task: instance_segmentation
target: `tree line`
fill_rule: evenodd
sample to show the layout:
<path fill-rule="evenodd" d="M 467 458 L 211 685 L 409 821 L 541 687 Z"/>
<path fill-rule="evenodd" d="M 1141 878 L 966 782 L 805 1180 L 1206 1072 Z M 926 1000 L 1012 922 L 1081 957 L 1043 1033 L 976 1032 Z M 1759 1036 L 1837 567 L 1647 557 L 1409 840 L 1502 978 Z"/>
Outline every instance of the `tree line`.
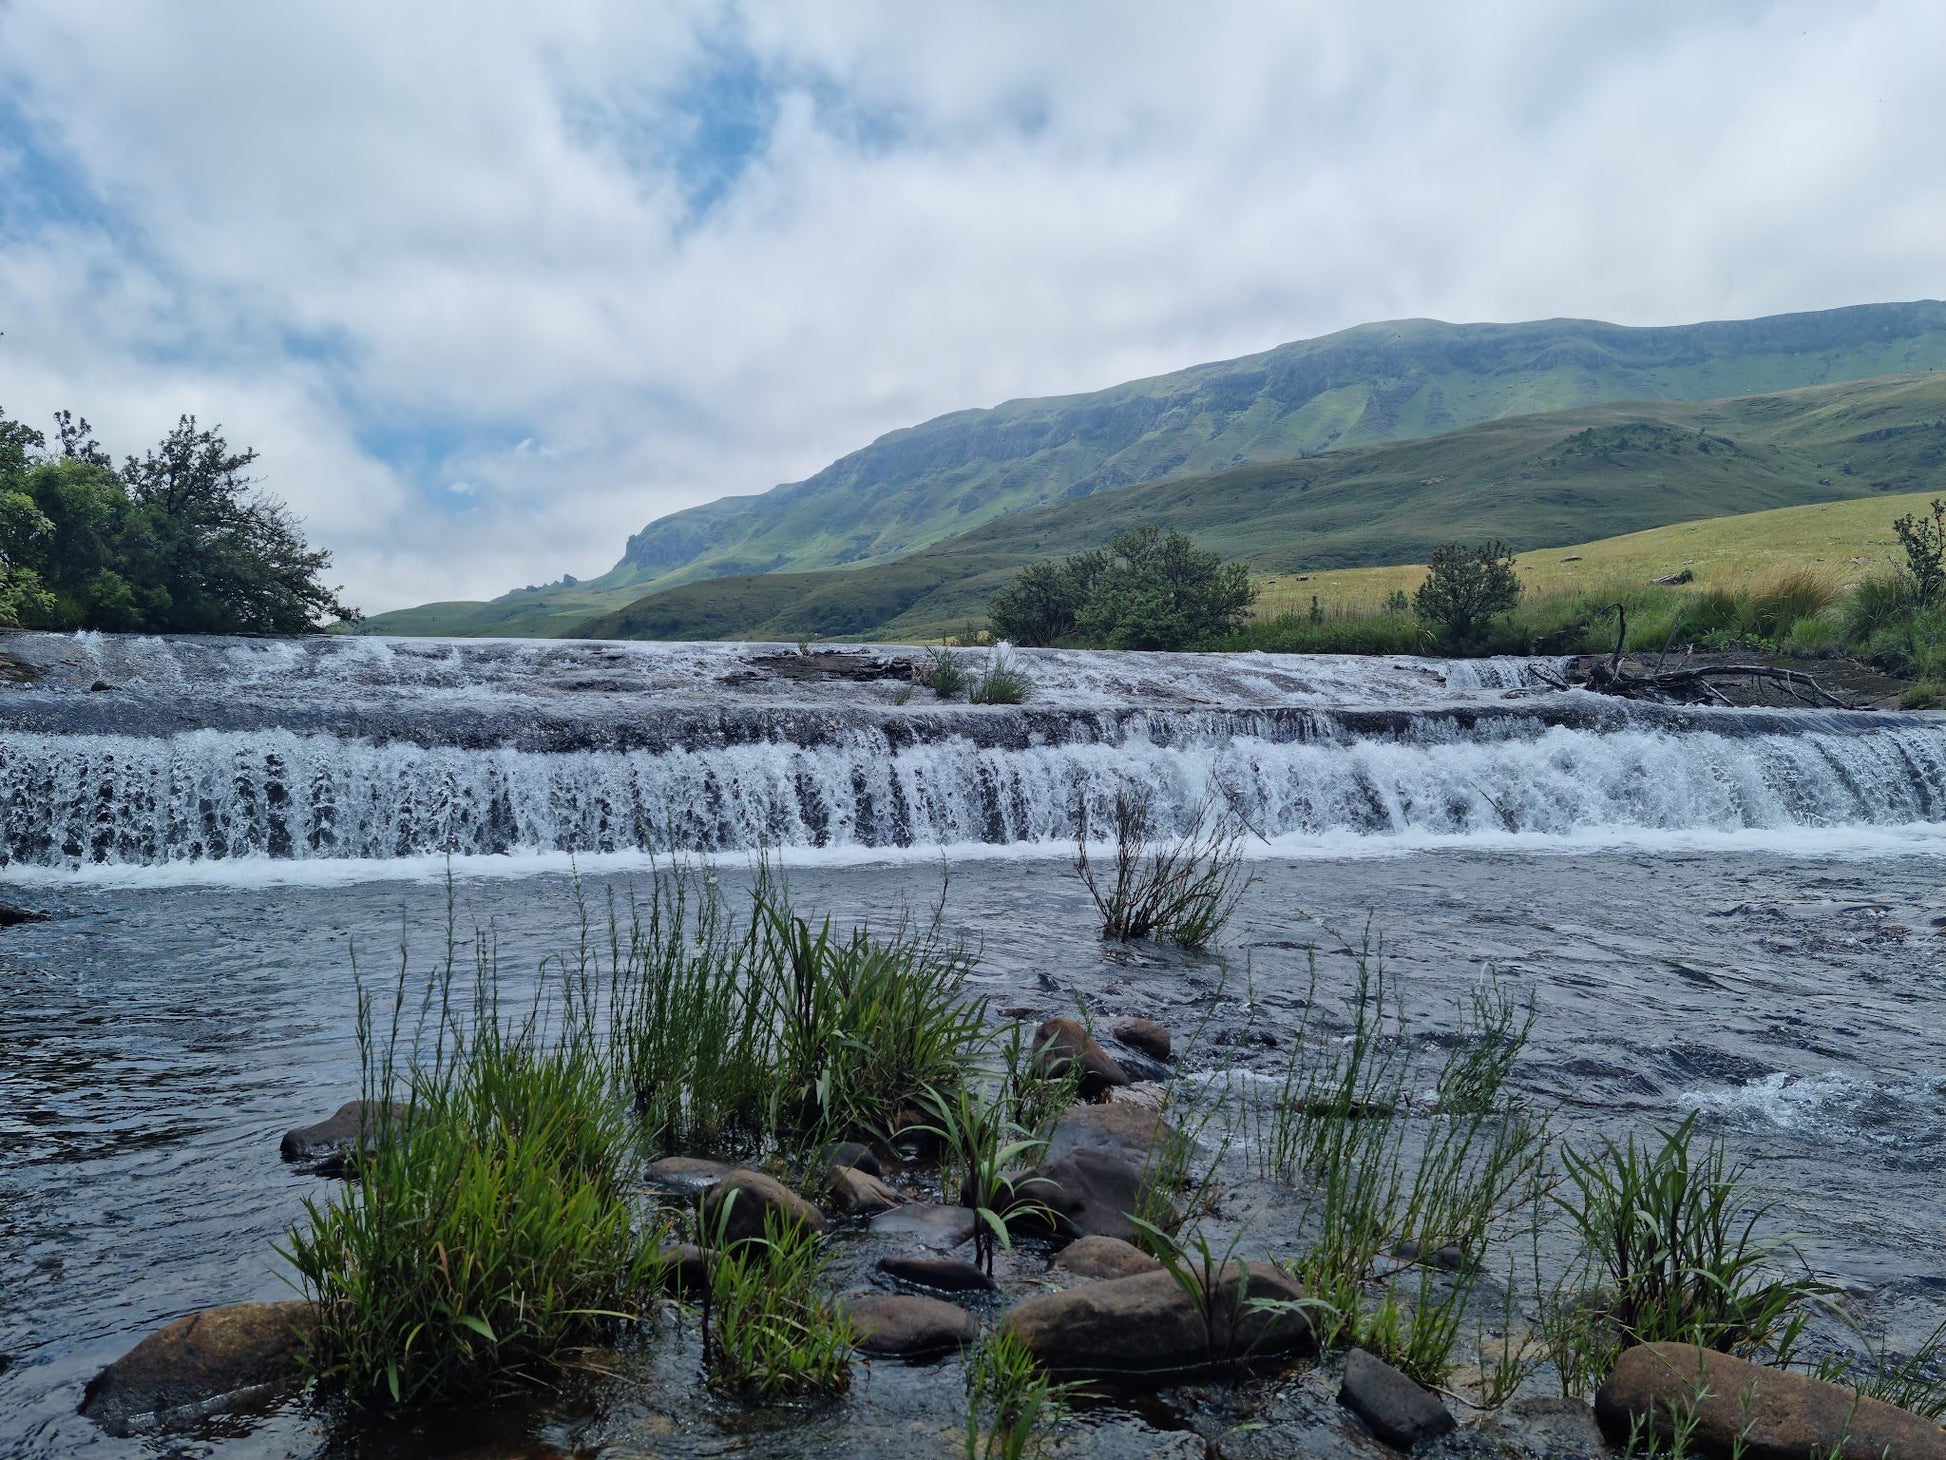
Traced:
<path fill-rule="evenodd" d="M 141 632 L 299 634 L 360 616 L 323 582 L 332 554 L 308 545 L 298 520 L 281 500 L 261 490 L 248 474 L 259 453 L 230 446 L 219 429 L 202 428 L 194 416 L 183 416 L 157 446 L 116 466 L 86 419 L 58 412 L 54 439 L 0 411 L 0 626 Z"/>

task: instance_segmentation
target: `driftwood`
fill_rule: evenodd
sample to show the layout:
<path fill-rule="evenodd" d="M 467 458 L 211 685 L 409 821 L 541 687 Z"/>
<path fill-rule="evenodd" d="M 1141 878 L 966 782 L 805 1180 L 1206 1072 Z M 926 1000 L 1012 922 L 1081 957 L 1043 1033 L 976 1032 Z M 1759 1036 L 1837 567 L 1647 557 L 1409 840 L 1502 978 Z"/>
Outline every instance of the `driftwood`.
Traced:
<path fill-rule="evenodd" d="M 1720 680 L 1761 680 L 1784 685 L 1793 697 L 1806 704 L 1843 709 L 1864 709 L 1828 691 L 1809 675 L 1799 671 L 1757 664 L 1690 666 L 1688 650 L 1676 668 L 1665 668 L 1668 650 L 1657 656 L 1657 668 L 1648 672 L 1633 672 L 1623 665 L 1623 648 L 1626 636 L 1625 608 L 1620 603 L 1611 606 L 1619 624 L 1615 644 L 1606 661 L 1597 661 L 1590 667 L 1584 686 L 1594 692 L 1659 703 L 1734 705 L 1713 683 Z"/>

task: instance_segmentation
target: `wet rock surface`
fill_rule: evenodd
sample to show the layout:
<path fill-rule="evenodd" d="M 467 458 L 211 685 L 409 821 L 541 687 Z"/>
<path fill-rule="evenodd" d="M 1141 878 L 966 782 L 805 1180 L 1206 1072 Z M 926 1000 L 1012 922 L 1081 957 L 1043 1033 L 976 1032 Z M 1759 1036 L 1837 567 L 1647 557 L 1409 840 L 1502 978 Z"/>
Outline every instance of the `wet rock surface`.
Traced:
<path fill-rule="evenodd" d="M 1194 1301 L 1167 1270 L 1082 1284 L 1074 1288 L 1026 1299 L 1009 1311 L 1001 1326 L 1021 1340 L 1040 1362 L 1057 1371 L 1151 1374 L 1189 1370 L 1212 1363 L 1313 1351 L 1316 1343 L 1301 1306 L 1272 1312 L 1255 1305 L 1266 1302 L 1303 1303 L 1303 1289 L 1277 1269 L 1229 1263 L 1218 1270 L 1210 1291 Z"/>
<path fill-rule="evenodd" d="M 1338 1400 L 1359 1417 L 1378 1438 L 1406 1451 L 1455 1429 L 1455 1421 L 1443 1403 L 1404 1374 L 1362 1349 L 1353 1349 L 1347 1357 Z"/>
<path fill-rule="evenodd" d="M 825 1177 L 824 1196 L 826 1203 L 835 1214 L 846 1216 L 867 1216 L 886 1211 L 905 1203 L 907 1198 L 878 1178 L 848 1166 L 830 1168 Z"/>
<path fill-rule="evenodd" d="M 876 1216 L 871 1220 L 870 1231 L 876 1236 L 906 1241 L 940 1251 L 950 1250 L 973 1239 L 976 1220 L 972 1211 L 964 1207 L 912 1202 Z"/>
<path fill-rule="evenodd" d="M 923 1295 L 876 1293 L 850 1298 L 845 1304 L 856 1330 L 855 1346 L 866 1354 L 913 1358 L 932 1357 L 949 1352 L 974 1341 L 979 1333 L 978 1319 L 959 1305 Z"/>
<path fill-rule="evenodd" d="M 1742 1460 L 1801 1460 L 1808 1455 L 1830 1460 L 1879 1460 L 1888 1455 L 1904 1460 L 1946 1460 L 1946 1432 L 1931 1420 L 1806 1375 L 1765 1367 L 1689 1345 L 1659 1342 L 1627 1350 L 1595 1395 L 1595 1416 L 1611 1443 L 1626 1444 L 1633 1426 L 1648 1426 L 1665 1439 L 1693 1415 L 1692 1449 L 1711 1457 L 1739 1455 Z"/>
<path fill-rule="evenodd" d="M 274 1396 L 299 1380 L 302 1345 L 316 1326 L 316 1313 L 309 1302 L 295 1300 L 275 1303 L 247 1303 L 215 1308 L 180 1318 L 145 1339 L 97 1375 L 87 1386 L 79 1410 L 112 1434 L 123 1435 L 176 1427 Z"/>
<path fill-rule="evenodd" d="M 347 1161 L 362 1144 L 374 1142 L 383 1123 L 405 1121 L 409 1107 L 395 1102 L 388 1105 L 356 1099 L 344 1104 L 331 1116 L 320 1122 L 286 1131 L 280 1143 L 281 1159 L 310 1169 L 321 1175 L 334 1176 L 343 1174 Z"/>
<path fill-rule="evenodd" d="M 897 1283 L 943 1292 L 990 1294 L 1000 1290 L 995 1280 L 972 1263 L 946 1258 L 895 1256 L 881 1258 L 877 1264 L 877 1271 Z"/>
<path fill-rule="evenodd" d="M 1118 1020 L 1111 1028 L 1111 1032 L 1117 1040 L 1153 1060 L 1167 1062 L 1171 1057 L 1172 1042 L 1169 1030 L 1158 1021 L 1141 1016 Z"/>
<path fill-rule="evenodd" d="M 1110 1089 L 1130 1085 L 1131 1079 L 1118 1063 L 1095 1041 L 1082 1024 L 1072 1018 L 1059 1017 L 1046 1020 L 1036 1031 L 1031 1047 L 1035 1071 L 1046 1079 L 1062 1079 L 1079 1070 L 1079 1091 L 1085 1098 L 1098 1096 Z"/>
<path fill-rule="evenodd" d="M 1077 1238 L 1099 1236 L 1132 1243 L 1139 1234 L 1134 1219 L 1138 1214 L 1167 1230 L 1177 1224 L 1170 1203 L 1145 1178 L 1143 1171 L 1113 1152 L 1084 1147 L 1026 1173 L 1014 1181 L 1016 1194 L 1045 1208 L 1059 1234 Z"/>
<path fill-rule="evenodd" d="M 650 1185 L 661 1190 L 678 1193 L 694 1193 L 703 1191 L 715 1185 L 736 1169 L 731 1163 L 687 1156 L 670 1156 L 654 1161 L 646 1168 L 645 1178 Z"/>
<path fill-rule="evenodd" d="M 1050 1266 L 1081 1277 L 1099 1279 L 1116 1278 L 1159 1270 L 1163 1265 L 1154 1257 L 1126 1241 L 1106 1236 L 1086 1236 L 1070 1244 L 1053 1255 Z"/>

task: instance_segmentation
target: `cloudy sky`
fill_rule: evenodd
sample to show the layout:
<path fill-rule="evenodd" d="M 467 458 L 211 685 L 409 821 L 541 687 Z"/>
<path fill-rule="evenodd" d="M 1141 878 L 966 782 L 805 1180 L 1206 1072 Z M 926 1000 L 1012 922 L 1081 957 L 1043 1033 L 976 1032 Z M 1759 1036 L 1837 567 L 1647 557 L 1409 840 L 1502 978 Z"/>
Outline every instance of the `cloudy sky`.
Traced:
<path fill-rule="evenodd" d="M 1516 0 L 1215 3 L 586 3 L 0 0 L 0 409 L 36 423 L 72 405 L 116 451 L 137 450 L 189 411 L 263 451 L 263 479 L 305 515 L 355 601 L 373 610 L 606 570 L 631 532 L 665 511 L 802 477 L 881 432 L 954 408 L 1092 388 L 1380 318 L 1515 319 L 1567 314 L 1658 324 L 1946 294 L 1946 4 Z"/>

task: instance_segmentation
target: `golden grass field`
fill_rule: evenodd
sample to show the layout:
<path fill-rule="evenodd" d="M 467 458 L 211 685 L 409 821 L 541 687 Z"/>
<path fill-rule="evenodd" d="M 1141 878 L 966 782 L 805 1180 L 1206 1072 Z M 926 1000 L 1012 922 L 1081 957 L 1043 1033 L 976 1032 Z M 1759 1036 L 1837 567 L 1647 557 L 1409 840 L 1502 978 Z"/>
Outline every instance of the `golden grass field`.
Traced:
<path fill-rule="evenodd" d="M 1518 555 L 1518 570 L 1527 593 L 1548 596 L 1617 583 L 1642 584 L 1689 569 L 1698 587 L 1746 588 L 1788 572 L 1809 570 L 1842 587 L 1856 582 L 1861 576 L 1900 561 L 1893 520 L 1908 513 L 1925 515 L 1934 494 L 1921 493 L 1854 499 L 1687 522 L 1581 544 L 1532 551 Z M 1325 613 L 1376 611 L 1394 588 L 1410 594 L 1424 578 L 1424 565 L 1398 565 L 1273 576 L 1262 579 L 1253 617 L 1264 619 L 1308 611 L 1314 594 Z"/>

